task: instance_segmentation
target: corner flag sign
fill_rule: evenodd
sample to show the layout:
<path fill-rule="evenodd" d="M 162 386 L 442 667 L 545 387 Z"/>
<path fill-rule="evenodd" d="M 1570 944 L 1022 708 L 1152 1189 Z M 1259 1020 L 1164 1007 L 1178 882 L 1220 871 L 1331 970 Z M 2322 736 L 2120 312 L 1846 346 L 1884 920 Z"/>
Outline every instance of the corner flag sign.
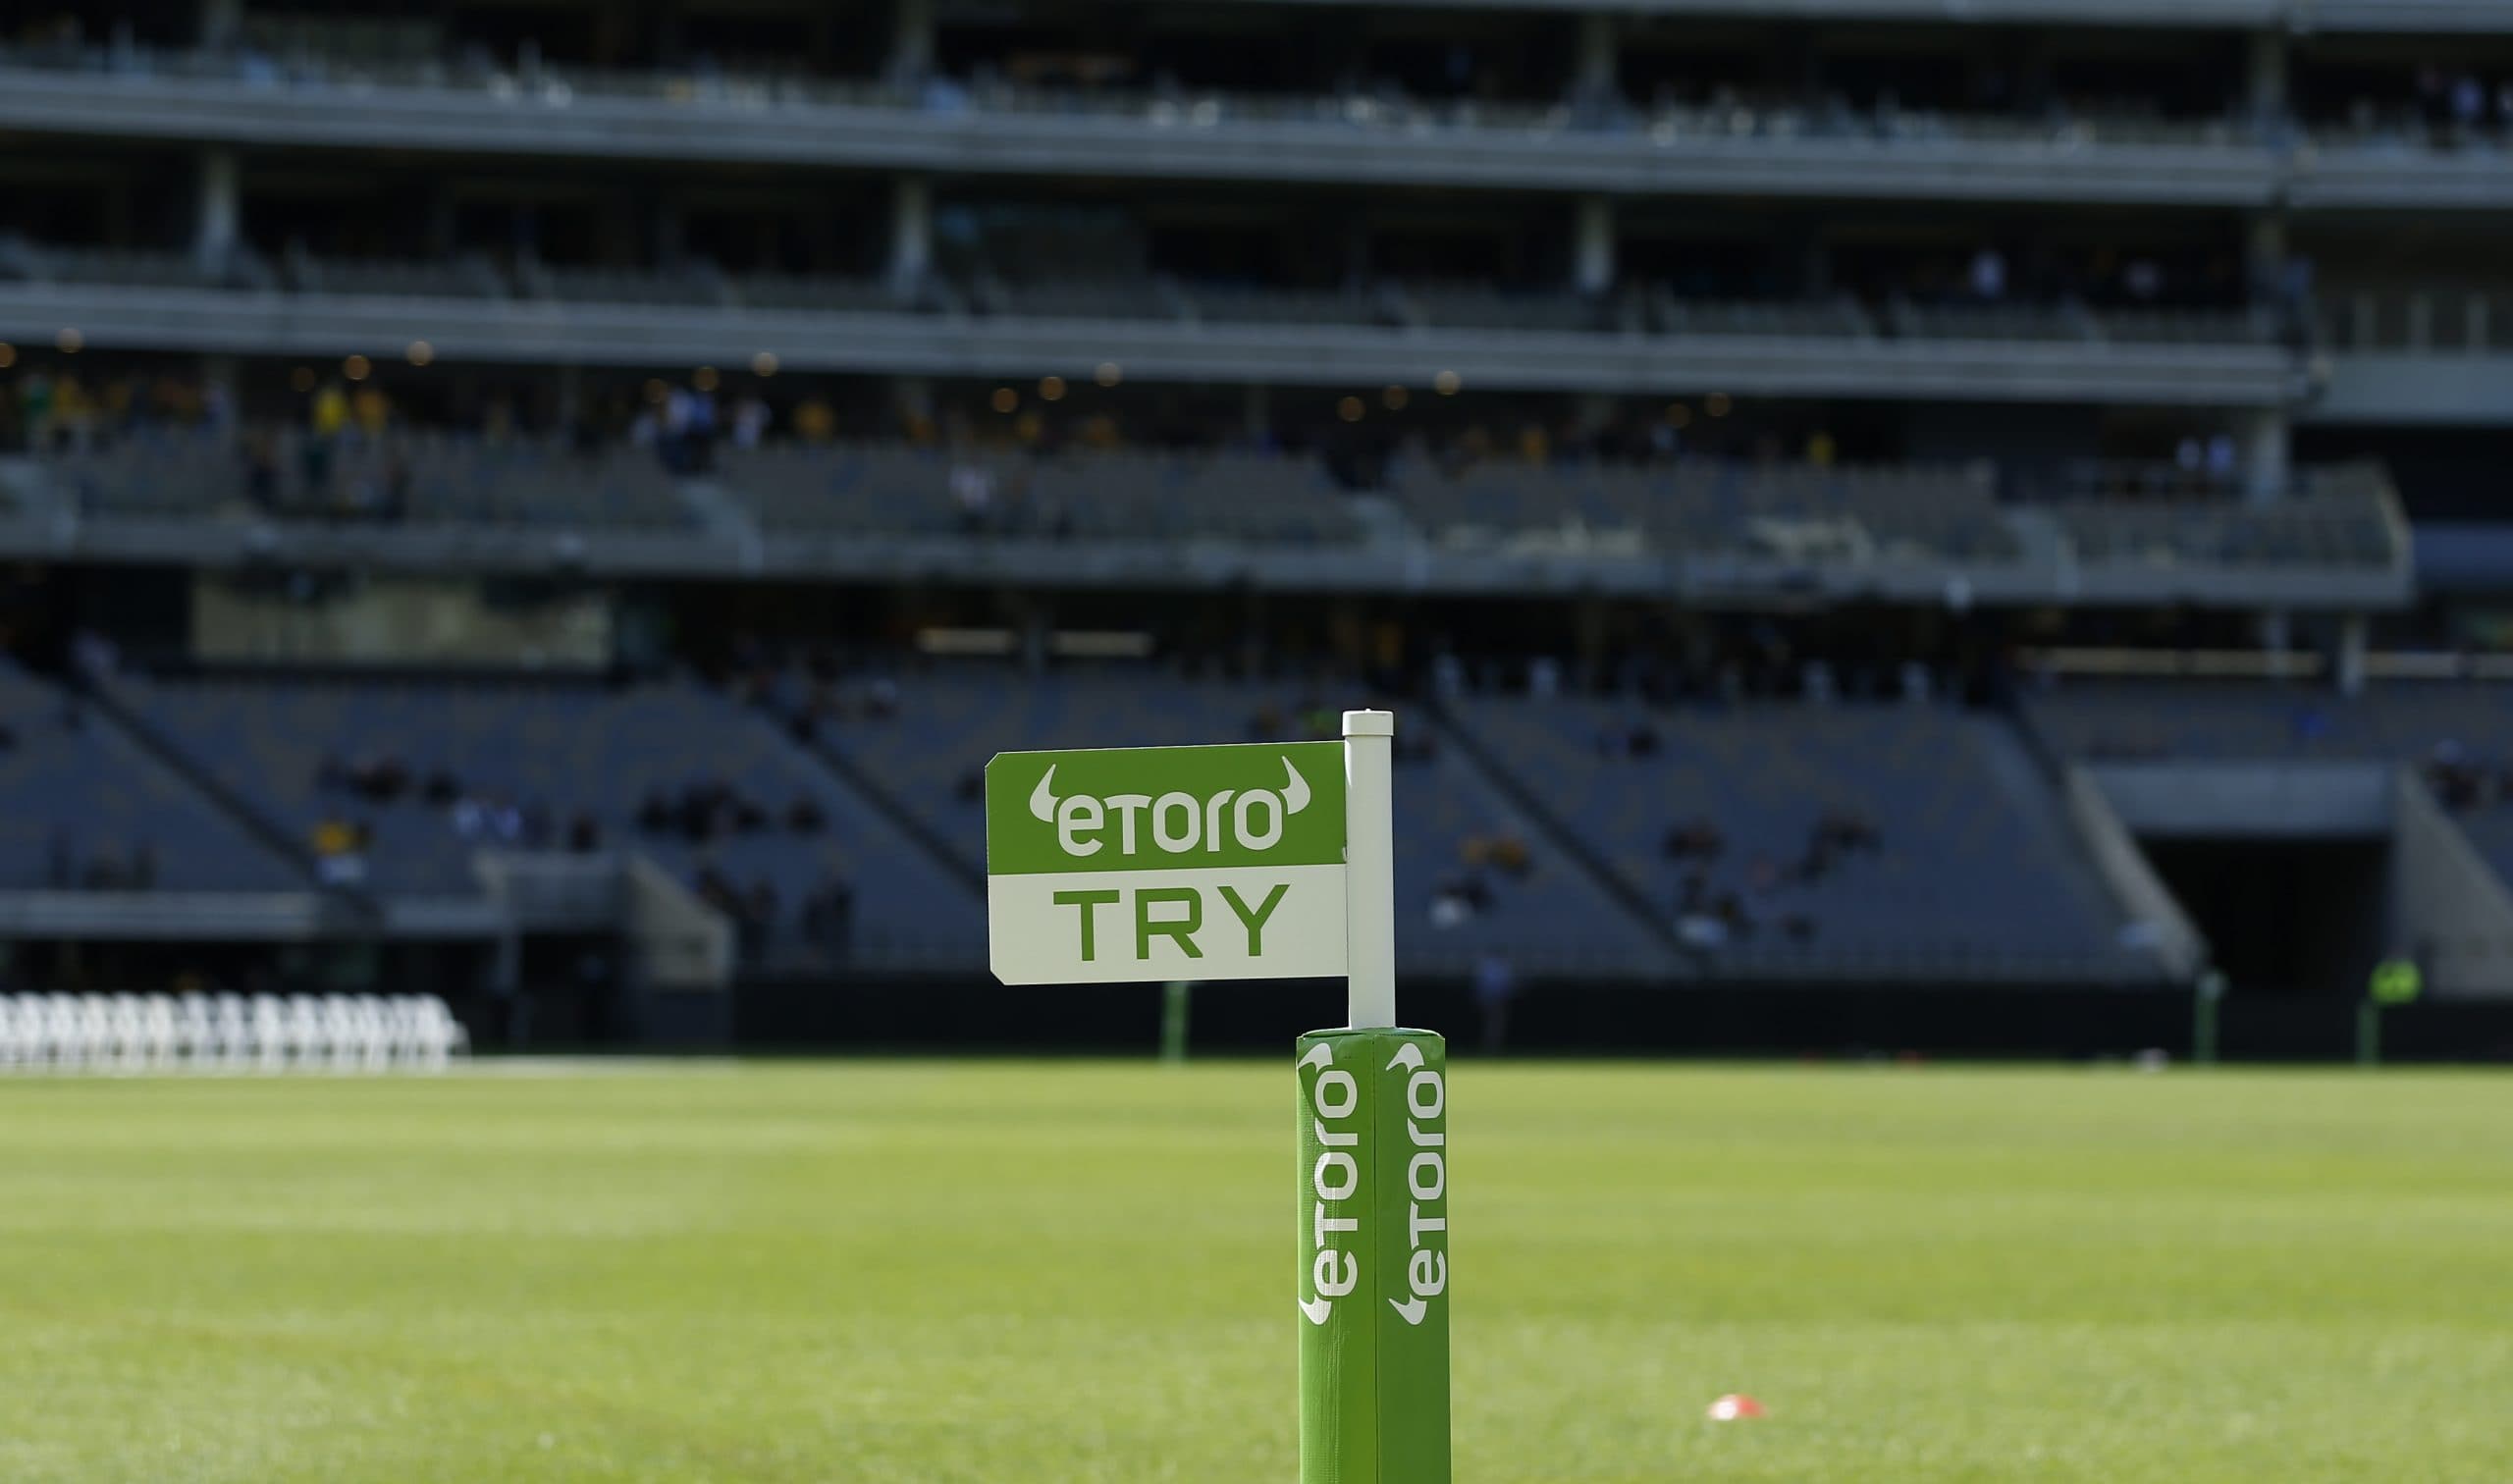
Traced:
<path fill-rule="evenodd" d="M 1336 977 L 1347 973 L 1346 789 L 1343 743 L 1316 742 L 998 754 L 986 771 L 990 968 L 1007 984 Z"/>
<path fill-rule="evenodd" d="M 1005 984 L 1345 977 L 1349 1026 L 1302 1036 L 1296 1068 L 1298 1287 L 1301 1484 L 1450 1484 L 1448 1069 L 1440 1035 L 1397 1027 L 1395 1006 L 1391 714 L 1370 709 L 1344 713 L 1344 741 L 997 754 L 985 770 L 990 968 Z"/>

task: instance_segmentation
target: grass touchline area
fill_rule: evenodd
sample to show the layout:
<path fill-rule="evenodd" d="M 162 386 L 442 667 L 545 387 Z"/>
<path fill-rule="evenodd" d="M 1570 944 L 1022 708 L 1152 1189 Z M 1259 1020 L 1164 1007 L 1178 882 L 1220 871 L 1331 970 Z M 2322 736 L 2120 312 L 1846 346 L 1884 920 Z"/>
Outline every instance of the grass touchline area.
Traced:
<path fill-rule="evenodd" d="M 1191 1066 L 1067 1061 L 491 1064 L 445 1079 L 0 1079 L 0 1480 L 685 1480 L 1143 1484 L 1294 1476 L 1295 1086 L 1288 1059 Z M 1460 1484 L 1711 1481 L 2504 1481 L 2513 1434 L 2513 1079 L 2474 1073 L 1811 1068 L 1458 1061 L 1451 1087 L 1457 1469 Z M 1770 1409 L 1763 1421 L 1707 1422 L 1711 1400 L 1741 1391 Z"/>

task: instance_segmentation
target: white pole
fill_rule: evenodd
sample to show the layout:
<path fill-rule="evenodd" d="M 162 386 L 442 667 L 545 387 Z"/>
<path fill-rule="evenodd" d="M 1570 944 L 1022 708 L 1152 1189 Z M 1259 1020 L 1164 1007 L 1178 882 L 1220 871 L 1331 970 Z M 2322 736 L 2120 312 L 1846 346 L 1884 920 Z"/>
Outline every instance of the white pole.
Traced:
<path fill-rule="evenodd" d="M 1395 1028 L 1394 919 L 1391 764 L 1394 716 L 1382 711 L 1348 711 L 1342 715 L 1347 794 L 1346 859 L 1349 1022 L 1354 1029 Z"/>

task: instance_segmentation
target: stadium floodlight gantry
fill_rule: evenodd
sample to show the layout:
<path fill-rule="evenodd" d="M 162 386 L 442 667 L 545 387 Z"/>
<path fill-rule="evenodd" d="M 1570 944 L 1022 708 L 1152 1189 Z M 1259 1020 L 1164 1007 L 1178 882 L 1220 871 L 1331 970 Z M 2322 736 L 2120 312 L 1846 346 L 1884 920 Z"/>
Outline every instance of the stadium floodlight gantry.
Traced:
<path fill-rule="evenodd" d="M 0 993 L 0 1073 L 113 1074 L 322 1072 L 334 1074 L 441 1073 L 470 1050 L 468 1034 L 439 996 L 169 994 Z"/>

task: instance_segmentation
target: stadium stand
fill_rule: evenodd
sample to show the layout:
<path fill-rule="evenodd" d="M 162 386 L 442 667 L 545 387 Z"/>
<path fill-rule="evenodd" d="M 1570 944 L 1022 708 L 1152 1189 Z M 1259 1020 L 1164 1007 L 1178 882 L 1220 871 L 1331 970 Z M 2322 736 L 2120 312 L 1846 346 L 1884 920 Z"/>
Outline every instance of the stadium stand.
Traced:
<path fill-rule="evenodd" d="M 1937 303 L 1895 297 L 1873 311 L 1848 295 L 1753 300 L 1679 296 L 1662 285 L 1630 301 L 1590 296 L 1553 287 L 1413 278 L 1327 292 L 1253 283 L 1155 281 L 1012 276 L 986 265 L 961 278 L 934 273 L 910 283 L 786 273 L 731 275 L 699 260 L 665 266 L 559 264 L 524 258 L 508 275 L 479 252 L 432 260 L 315 258 L 292 247 L 284 277 L 248 255 L 209 268 L 184 251 L 62 246 L 0 238 L 0 282 L 248 291 L 276 295 L 275 308 L 291 293 L 448 300 L 515 298 L 619 309 L 737 310 L 741 307 L 859 313 L 941 312 L 970 307 L 989 316 L 1104 322 L 1203 320 L 1214 323 L 1500 331 L 1590 336 L 1763 337 L 2145 344 L 2226 346 L 2267 344 L 2281 333 L 2276 317 L 2256 311 L 2098 307 L 2076 302 Z"/>
<path fill-rule="evenodd" d="M 1185 288 L 1192 314 L 1203 320 L 1226 323 L 1303 325 L 1371 324 L 1392 325 L 1405 323 L 1408 313 L 1395 290 L 1308 291 L 1243 283 L 1202 282 Z"/>
<path fill-rule="evenodd" d="M 2485 683 L 2415 681 L 2376 685 L 2351 698 L 2318 686 L 2184 680 L 2145 682 L 2117 681 L 2062 684 L 2031 696 L 2024 713 L 2045 746 L 2056 754 L 2099 765 L 2187 761 L 2258 765 L 2341 762 L 2396 764 L 2417 770 L 2442 809 L 2500 879 L 2513 884 L 2513 687 Z"/>
<path fill-rule="evenodd" d="M 0 879 L 8 890 L 168 891 L 287 891 L 306 889 L 306 876 L 189 786 L 182 777 L 89 705 L 0 661 Z"/>
<path fill-rule="evenodd" d="M 409 428 L 326 439 L 302 428 L 256 428 L 232 441 L 211 430 L 144 427 L 59 458 L 55 475 L 84 512 L 100 516 L 244 515 L 556 529 L 592 527 L 663 531 L 691 523 L 669 478 L 649 453 L 619 447 L 581 454 L 553 440 L 497 440 Z"/>
<path fill-rule="evenodd" d="M 2194 504 L 2153 506 L 2113 504 L 2058 505 L 2052 508 L 2081 560 L 2170 566 L 2179 563 L 2296 567 L 2338 566 L 2381 567 L 2398 560 L 2398 542 L 2377 500 L 2339 495 L 2320 499 L 2291 501 L 2270 507 Z"/>
<path fill-rule="evenodd" d="M 1295 545 L 1346 544 L 1360 533 L 1347 502 L 1312 461 L 1225 452 L 1076 451 L 1051 455 L 973 450 L 953 454 L 900 445 L 827 448 L 787 445 L 723 453 L 722 481 L 750 502 L 771 530 L 907 534 L 1028 535 L 1057 539 L 1152 541 L 1208 538 Z"/>
<path fill-rule="evenodd" d="M 0 646 L 73 675 L 94 628 L 134 661 L 73 734 L 69 694 L 15 676 L 9 850 L 31 898 L 144 828 L 159 889 L 289 892 L 232 940 L 377 947 L 376 983 L 460 982 L 457 1002 L 563 998 L 537 936 L 602 935 L 627 966 L 640 924 L 525 902 L 582 855 L 619 855 L 675 964 L 616 976 L 640 1028 L 721 1014 L 735 924 L 752 980 L 853 992 L 877 977 L 971 989 L 982 950 L 973 770 L 997 748 L 1302 735 L 1355 684 L 1179 680 L 1179 668 L 1365 676 L 1406 694 L 1399 808 L 1404 967 L 1456 989 L 1487 949 L 1538 980 L 1862 992 L 1947 983 L 2110 989 L 2196 973 L 2219 923 L 2176 924 L 2162 825 L 2066 764 L 2121 756 L 2334 757 L 2416 764 L 2473 840 L 2513 833 L 2489 695 L 2352 689 L 2369 646 L 2501 645 L 2513 543 L 2467 541 L 2449 593 L 2414 565 L 2409 517 L 2492 521 L 2513 310 L 2487 224 L 2513 204 L 2505 7 L 2433 0 L 2377 42 L 2402 0 L 2219 0 L 2124 12 L 2086 0 L 1979 0 L 1958 16 L 1898 0 L 1489 6 L 1450 19 L 1344 6 L 875 7 L 861 22 L 700 1 L 625 18 L 571 3 L 351 13 L 202 5 L 107 14 L 73 0 L 0 36 L 0 133 L 45 142 L 0 161 Z M 2003 702 L 2017 652 L 2121 643 L 2329 650 L 2330 691 L 2036 697 L 2028 732 L 1992 712 L 1824 700 L 1918 692 Z M 717 692 L 679 678 L 750 653 L 829 656 L 829 680 Z M 0 900 L 25 944 L 107 989 L 63 904 Z M 292 677 L 309 658 L 412 667 L 404 680 Z M 579 679 L 431 674 L 452 663 L 584 667 Z M 1691 698 L 1675 709 L 1593 699 L 1608 682 Z M 1024 665 L 935 662 L 970 636 Z M 179 939 L 173 907 L 119 940 Z"/>
<path fill-rule="evenodd" d="M 478 894 L 475 855 L 482 850 L 635 851 L 652 857 L 748 930 L 764 955 L 823 952 L 883 963 L 966 964 L 976 953 L 977 898 L 763 719 L 685 682 L 614 690 L 577 682 L 458 683 L 125 677 L 115 691 L 277 823 L 377 894 L 440 897 Z"/>
<path fill-rule="evenodd" d="M 1769 336 L 1872 339 L 1879 333 L 1875 321 L 1855 299 L 1846 296 L 1804 300 L 1754 300 L 1723 301 L 1681 298 L 1662 287 L 1652 292 L 1649 305 L 1658 330 L 1673 336 Z"/>
<path fill-rule="evenodd" d="M 301 292 L 332 294 L 366 294 L 425 298 L 504 297 L 508 292 L 507 282 L 486 255 L 471 253 L 441 260 L 413 258 L 348 258 L 315 257 L 296 244 L 287 256 L 288 281 Z"/>
<path fill-rule="evenodd" d="M 1994 464 L 1829 464 L 1694 455 L 1641 462 L 1569 454 L 1541 462 L 1409 446 L 1373 468 L 1337 467 L 1315 453 L 1195 449 L 936 447 L 897 442 L 673 442 L 648 428 L 625 443 L 477 435 L 409 426 L 325 437 L 300 427 L 254 425 L 231 441 L 209 429 L 146 422 L 74 443 L 39 465 L 81 514 L 100 520 L 213 518 L 652 535 L 693 531 L 705 522 L 702 504 L 677 483 L 703 473 L 734 508 L 774 535 L 1036 538 L 1066 544 L 1229 542 L 1253 549 L 1350 548 L 1399 530 L 1355 502 L 1351 480 L 1390 497 L 1412 531 L 1440 549 L 1579 545 L 1593 551 L 1720 556 L 1847 568 L 1933 562 L 1996 568 L 2024 560 L 2023 508 L 2055 534 L 2078 567 L 2128 572 L 2396 573 L 2407 544 L 2382 471 L 2361 464 L 2304 471 L 2287 500 L 2263 504 L 2170 464 L 2113 467 L 2021 506 L 2002 503 Z"/>
<path fill-rule="evenodd" d="M 1455 708 L 1467 732 L 1638 895 L 1667 916 L 1695 954 L 1726 969 L 1803 975 L 1899 973 L 2056 980 L 2152 977 L 2154 965 L 2121 939 L 2122 919 L 2084 861 L 2022 748 L 1998 719 L 1922 704 L 1869 706 L 1773 705 L 1667 710 L 1609 700 L 1559 697 L 1524 701 L 1467 700 Z"/>
<path fill-rule="evenodd" d="M 2219 761 L 2289 759 L 2431 761 L 2439 748 L 2494 767 L 2493 752 L 2513 739 L 2513 688 L 2483 684 L 2408 682 L 2374 687 L 2351 699 L 2323 687 L 2254 682 L 2066 682 L 2029 698 L 2026 713 L 2051 746 L 2065 755 L 2100 760 L 2180 758 Z"/>
<path fill-rule="evenodd" d="M 1658 548 L 1833 562 L 1917 556 L 1995 561 L 2010 558 L 2018 549 L 1996 504 L 1986 468 L 1824 468 L 1697 459 L 1651 467 L 1605 464 L 1557 470 L 1495 461 L 1449 472 L 1424 459 L 1401 467 L 1394 488 L 1407 508 L 1425 529 L 1464 541 L 1481 534 L 1535 532 L 1576 520 L 1593 528 L 1637 530 Z"/>

